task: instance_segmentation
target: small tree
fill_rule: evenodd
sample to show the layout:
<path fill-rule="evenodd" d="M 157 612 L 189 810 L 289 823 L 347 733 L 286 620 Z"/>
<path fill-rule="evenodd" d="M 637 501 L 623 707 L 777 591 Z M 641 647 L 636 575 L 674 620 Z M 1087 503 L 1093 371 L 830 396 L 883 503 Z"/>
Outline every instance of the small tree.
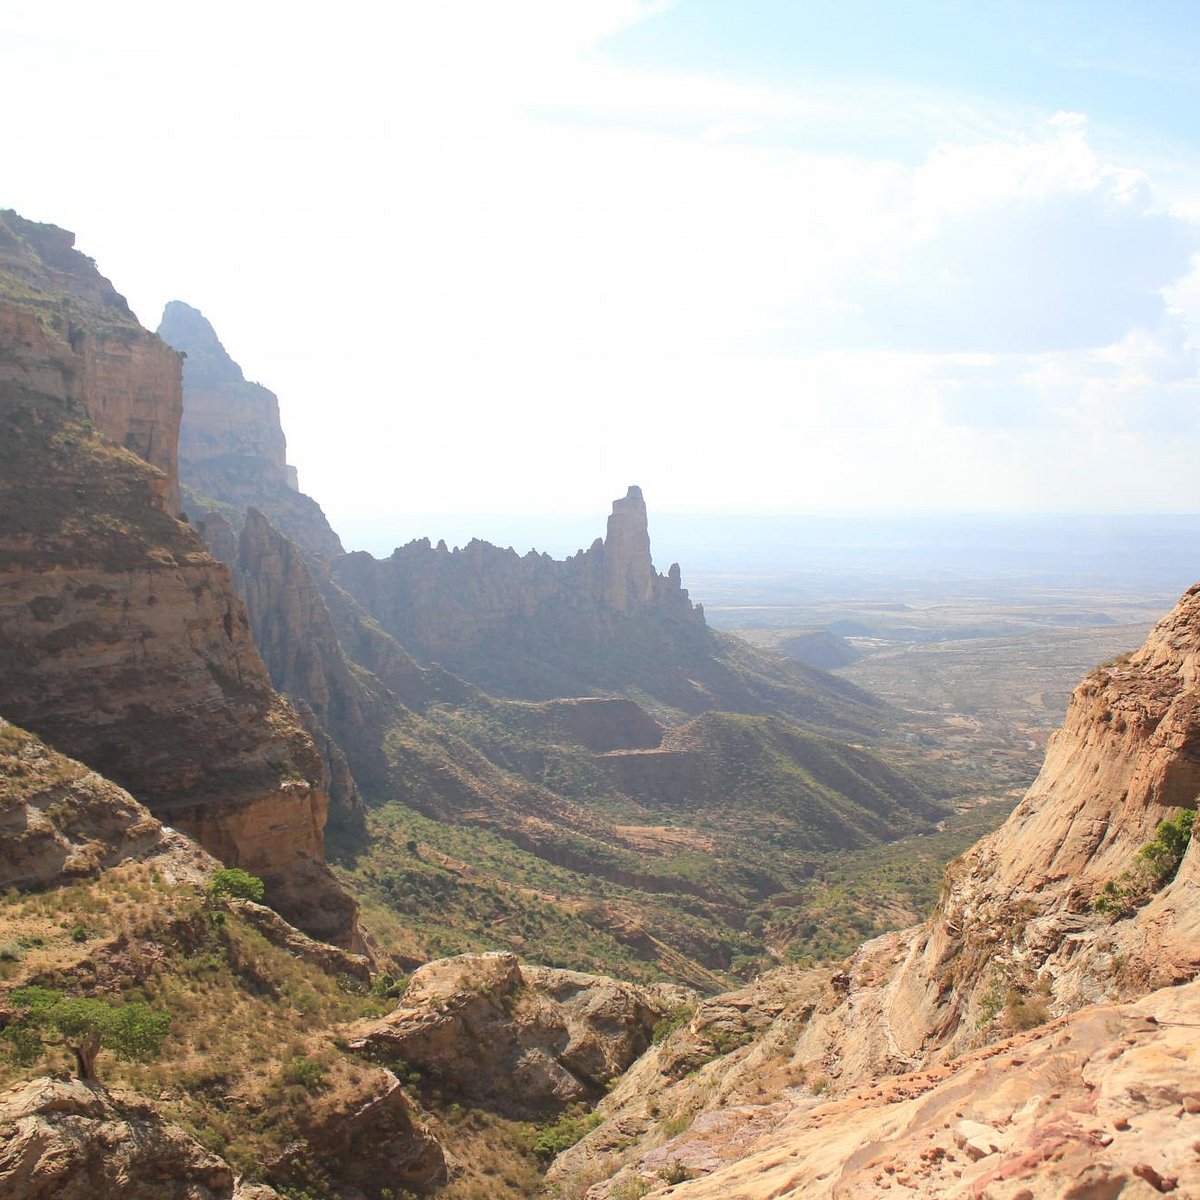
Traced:
<path fill-rule="evenodd" d="M 77 1077 L 88 1082 L 96 1079 L 96 1061 L 101 1048 L 108 1048 L 120 1058 L 130 1060 L 146 1060 L 157 1054 L 170 1027 L 171 1015 L 141 1002 L 118 1005 L 88 997 L 66 997 L 53 989 L 32 986 L 14 990 L 10 999 L 22 1010 L 22 1016 L 4 1031 L 14 1048 L 13 1053 L 22 1062 L 32 1061 L 44 1044 L 62 1044 L 75 1056 Z M 61 1042 L 45 1035 L 52 1031 L 60 1035 Z"/>
<path fill-rule="evenodd" d="M 223 868 L 215 872 L 205 890 L 207 896 L 211 899 L 238 898 L 261 903 L 265 894 L 265 885 L 262 879 L 239 868 Z"/>

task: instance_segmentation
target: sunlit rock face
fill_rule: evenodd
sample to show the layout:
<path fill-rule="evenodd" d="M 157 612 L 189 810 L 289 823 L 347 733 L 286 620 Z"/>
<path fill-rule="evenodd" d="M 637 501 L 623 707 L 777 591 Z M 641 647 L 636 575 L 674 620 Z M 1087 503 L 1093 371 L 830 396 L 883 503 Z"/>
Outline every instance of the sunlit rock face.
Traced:
<path fill-rule="evenodd" d="M 768 974 L 745 991 L 708 1001 L 685 1028 L 641 1059 L 601 1106 L 606 1122 L 557 1161 L 552 1174 L 568 1194 L 607 1200 L 673 1166 L 702 1177 L 671 1189 L 679 1197 L 885 1195 L 1020 1197 L 1190 1193 L 1200 1186 L 1195 1153 L 1200 1025 L 1200 844 L 1193 838 L 1173 876 L 1139 906 L 1119 917 L 1094 907 L 1106 884 L 1131 869 L 1161 822 L 1195 808 L 1200 787 L 1200 585 L 1161 620 L 1138 651 L 1094 670 L 1075 690 L 1063 727 L 1052 737 L 1041 774 L 1004 826 L 949 865 L 938 906 L 926 923 L 871 940 L 836 970 L 787 968 Z M 707 1030 L 722 1006 L 737 1013 L 732 1033 L 718 1046 Z M 572 1181 L 602 1173 L 607 1181 L 572 1191 Z"/>
<path fill-rule="evenodd" d="M 355 906 L 324 867 L 323 834 L 328 804 L 320 758 L 292 709 L 273 690 L 227 570 L 209 555 L 193 529 L 175 518 L 174 441 L 180 398 L 180 356 L 138 325 L 92 263 L 71 248 L 72 235 L 3 215 L 0 258 L 0 713 L 126 788 L 157 817 L 190 833 L 218 858 L 263 876 L 278 907 L 309 931 L 347 944 L 355 938 Z"/>
<path fill-rule="evenodd" d="M 98 271 L 94 262 L 74 248 L 75 234 L 55 226 L 28 221 L 9 210 L 0 212 L 0 342 L 6 350 L 0 362 L 0 386 L 10 393 L 30 387 L 82 407 L 97 429 L 117 445 L 127 447 L 164 474 L 164 502 L 171 513 L 179 512 L 180 490 L 177 454 L 182 405 L 179 357 L 169 346 L 140 326 L 123 298 Z"/>

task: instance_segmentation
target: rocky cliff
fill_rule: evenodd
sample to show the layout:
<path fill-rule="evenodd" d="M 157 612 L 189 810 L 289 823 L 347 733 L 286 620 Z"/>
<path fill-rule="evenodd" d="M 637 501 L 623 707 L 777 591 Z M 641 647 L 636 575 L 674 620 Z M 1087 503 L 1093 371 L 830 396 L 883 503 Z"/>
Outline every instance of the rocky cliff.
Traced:
<path fill-rule="evenodd" d="M 238 543 L 235 578 L 245 601 L 255 639 L 276 687 L 294 702 L 326 760 L 333 819 L 349 832 L 361 831 L 364 811 L 356 779 L 375 789 L 387 775 L 382 745 L 395 701 L 372 675 L 351 663 L 338 641 L 325 600 L 301 551 L 273 527 L 264 515 L 251 508 L 247 513 Z"/>
<path fill-rule="evenodd" d="M 354 937 L 354 905 L 324 868 L 322 839 L 327 807 L 320 760 L 292 710 L 273 691 L 226 570 L 209 557 L 195 532 L 172 516 L 174 451 L 164 448 L 179 418 L 179 356 L 137 325 L 89 262 L 70 248 L 71 235 L 4 216 L 8 266 L 0 275 L 0 711 L 128 789 L 157 815 L 192 834 L 215 855 L 267 878 L 276 903 L 309 930 L 345 943 Z M 101 318 L 116 313 L 117 342 L 130 353 L 116 355 Z M 100 373 L 89 364 L 88 345 L 107 355 Z M 121 397 L 132 398 L 127 425 L 118 420 Z M 88 324 L 80 333 L 72 315 L 85 305 Z M 161 469 L 141 458 L 140 450 L 160 458 Z"/>
<path fill-rule="evenodd" d="M 201 516 L 211 500 L 228 507 L 227 514 L 239 529 L 246 510 L 253 507 L 265 513 L 274 525 L 309 553 L 328 557 L 342 553 L 342 546 L 317 503 L 299 490 L 295 468 L 286 463 L 286 444 L 276 395 L 261 385 L 246 380 L 240 367 L 228 355 L 210 324 L 199 311 L 177 300 L 166 305 L 157 335 L 185 356 L 183 375 L 184 404 L 179 437 L 180 473 L 192 494 L 193 518 Z"/>
<path fill-rule="evenodd" d="M 98 271 L 94 262 L 74 248 L 74 234 L 54 226 L 27 221 L 9 210 L 0 212 L 0 362 L 0 389 L 21 389 L 30 386 L 46 390 L 83 409 L 99 431 L 115 444 L 128 448 L 164 473 L 166 507 L 173 513 L 179 510 L 181 496 L 176 453 L 183 405 L 178 355 L 139 325 L 124 299 Z"/>
<path fill-rule="evenodd" d="M 770 1030 L 760 1034 L 746 1015 L 705 1056 L 700 1080 L 682 1077 L 677 1065 L 703 1043 L 704 1015 L 644 1059 L 604 1105 L 610 1120 L 555 1168 L 567 1180 L 634 1162 L 643 1179 L 676 1161 L 679 1176 L 716 1171 L 711 1181 L 676 1187 L 679 1196 L 875 1195 L 896 1188 L 928 1196 L 1142 1195 L 1175 1190 L 1194 1175 L 1193 1133 L 1176 1123 L 1200 1110 L 1200 1098 L 1184 1096 L 1190 1063 L 1199 1055 L 1200 996 L 1195 987 L 1141 995 L 1193 979 L 1200 970 L 1200 847 L 1193 839 L 1178 862 L 1146 884 L 1159 823 L 1195 809 L 1200 788 L 1200 588 L 1193 588 L 1132 656 L 1097 669 L 1077 689 L 1038 779 L 1006 824 L 950 866 L 937 910 L 924 925 L 871 940 L 834 975 L 783 971 L 729 1007 L 743 1014 L 770 1012 Z M 613 1144 L 616 1127 L 641 1138 L 633 1154 Z M 1059 1016 L 1045 1033 L 986 1047 Z M 1135 1070 L 1111 1066 L 1123 1050 L 1138 1059 Z M 684 1134 L 664 1132 L 672 1119 L 689 1126 Z M 607 1183 L 587 1192 L 593 1199 L 611 1194 Z M 815 1096 L 846 1098 L 825 1107 Z"/>

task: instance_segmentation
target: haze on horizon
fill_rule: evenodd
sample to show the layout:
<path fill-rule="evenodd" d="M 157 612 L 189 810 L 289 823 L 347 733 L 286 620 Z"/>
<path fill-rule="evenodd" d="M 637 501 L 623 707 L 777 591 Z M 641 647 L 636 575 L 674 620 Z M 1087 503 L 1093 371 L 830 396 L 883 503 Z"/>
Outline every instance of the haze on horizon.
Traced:
<path fill-rule="evenodd" d="M 655 513 L 908 511 L 1176 513 L 1199 512 L 1200 146 L 1200 33 L 1190 4 L 914 2 L 910 4 L 601 0 L 326 6 L 210 4 L 193 11 L 135 2 L 42 6 L 17 0 L 0 11 L 0 103 L 5 116 L 0 206 L 70 228 L 151 328 L 172 297 L 200 307 L 246 372 L 279 393 L 291 460 L 350 546 L 427 534 L 435 514 L 550 513 L 586 518 L 598 534 L 612 498 L 637 481 Z"/>

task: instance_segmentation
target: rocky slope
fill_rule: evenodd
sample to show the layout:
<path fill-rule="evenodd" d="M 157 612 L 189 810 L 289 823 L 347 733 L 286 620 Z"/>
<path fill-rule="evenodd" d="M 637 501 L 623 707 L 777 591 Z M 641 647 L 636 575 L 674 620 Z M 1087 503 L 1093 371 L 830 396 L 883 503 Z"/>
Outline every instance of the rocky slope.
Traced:
<path fill-rule="evenodd" d="M 1191 1134 L 1178 1125 L 1190 1063 L 1199 1051 L 1200 997 L 1196 984 L 1121 1007 L 1154 989 L 1191 980 L 1200 972 L 1200 846 L 1193 840 L 1163 886 L 1114 909 L 1108 882 L 1130 879 L 1161 822 L 1197 806 L 1196 752 L 1200 742 L 1200 588 L 1194 588 L 1128 659 L 1097 669 L 1074 693 L 1064 727 L 1052 738 L 1043 772 L 1006 824 L 949 867 L 940 905 L 928 923 L 867 942 L 833 977 L 794 971 L 766 977 L 733 1009 L 771 1015 L 770 1031 L 761 1035 L 744 1019 L 694 1081 L 678 1073 L 703 1031 L 703 1015 L 643 1059 L 603 1105 L 609 1120 L 555 1166 L 580 1196 L 590 1180 L 623 1169 L 615 1183 L 596 1184 L 589 1197 L 615 1195 L 676 1157 L 686 1171 L 718 1171 L 709 1184 L 680 1185 L 677 1195 L 867 1195 L 904 1187 L 923 1195 L 1150 1195 L 1154 1178 L 1192 1178 Z M 1001 1063 L 988 1043 L 1092 1004 Z M 1130 1120 L 1146 1137 L 1112 1145 L 1100 1138 L 1096 1118 Z M 1108 1065 L 1131 1046 L 1138 1050 L 1133 1072 Z M 958 1121 L 987 1123 L 992 1133 L 974 1128 L 954 1146 Z M 616 1130 L 642 1138 L 634 1152 L 615 1144 Z M 1059 1077 L 1056 1095 L 1038 1096 L 1047 1070 Z M 814 1095 L 846 1097 L 818 1110 Z M 1187 1032 L 1160 1033 L 1155 1019 Z M 970 1162 L 994 1157 L 986 1168 L 967 1170 Z M 1154 1088 L 1135 1083 L 1144 1069 Z"/>
<path fill-rule="evenodd" d="M 37 738 L 0 718 L 0 888 L 37 889 L 92 875 L 125 861 L 152 859 L 162 868 L 170 858 L 174 872 L 197 880 L 217 865 L 193 843 L 164 826 L 125 791 L 79 763 L 49 749 Z"/>
<path fill-rule="evenodd" d="M 948 1065 L 887 1079 L 826 1104 L 814 1097 L 789 1105 L 786 1117 L 763 1137 L 764 1110 L 741 1104 L 710 1112 L 672 1145 L 646 1155 L 629 1183 L 642 1195 L 677 1197 L 681 1200 L 765 1200 L 769 1197 L 835 1198 L 958 1197 L 976 1200 L 1033 1200 L 1041 1198 L 1200 1196 L 1200 983 L 1155 992 L 1133 1004 L 1093 1006 Z M 664 1175 L 682 1180 L 675 1186 L 664 1186 Z"/>
<path fill-rule="evenodd" d="M 319 757 L 292 710 L 275 694 L 252 639 L 246 615 L 225 570 L 210 557 L 193 531 L 171 515 L 176 481 L 133 451 L 144 450 L 170 470 L 174 455 L 161 448 L 179 418 L 178 356 L 137 325 L 88 261 L 70 249 L 70 235 L 5 216 L 6 266 L 0 265 L 0 659 L 0 711 L 125 787 L 161 817 L 189 832 L 218 857 L 263 875 L 278 906 L 313 932 L 348 944 L 355 936 L 355 906 L 323 867 L 323 832 L 328 801 Z M 101 381 L 92 386 L 87 346 L 107 346 Z M 121 356 L 108 343 L 108 313 L 116 313 Z M 118 419 L 121 397 L 134 399 L 125 427 Z M 90 323 L 81 333 L 72 322 L 79 309 Z"/>
<path fill-rule="evenodd" d="M 278 1193 L 263 1185 L 236 1186 L 232 1169 L 184 1131 L 164 1120 L 152 1106 L 133 1094 L 113 1094 L 99 1086 L 42 1077 L 13 1087 L 0 1094 L 0 1190 L 8 1200 L 278 1200 Z"/>
<path fill-rule="evenodd" d="M 263 386 L 246 380 L 240 367 L 229 356 L 201 312 L 177 300 L 166 305 L 157 335 L 185 356 L 183 374 L 184 403 L 179 438 L 180 471 L 185 485 L 194 493 L 194 520 L 202 516 L 207 502 L 216 501 L 238 529 L 248 507 L 266 512 L 272 523 L 308 553 L 326 556 L 342 554 L 342 546 L 317 503 L 299 490 L 296 471 L 286 463 L 286 441 L 280 421 L 277 396 Z"/>

